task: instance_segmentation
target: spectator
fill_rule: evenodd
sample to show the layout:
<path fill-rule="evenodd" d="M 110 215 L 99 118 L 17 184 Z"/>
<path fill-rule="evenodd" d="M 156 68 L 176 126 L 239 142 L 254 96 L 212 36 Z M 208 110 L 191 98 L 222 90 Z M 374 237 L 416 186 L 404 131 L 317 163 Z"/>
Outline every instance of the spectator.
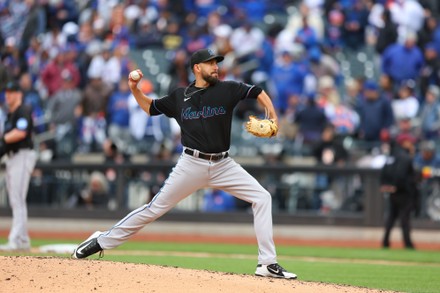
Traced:
<path fill-rule="evenodd" d="M 9 75 L 9 73 L 5 65 L 1 62 L 0 63 L 0 98 L 1 96 L 0 101 L 4 101 L 4 97 L 1 95 L 4 93 L 4 89 L 6 84 L 10 78 Z"/>
<path fill-rule="evenodd" d="M 255 54 L 257 50 L 262 44 L 264 40 L 264 35 L 263 31 L 259 28 L 250 23 L 250 21 L 244 21 L 243 24 L 234 29 L 230 37 L 230 42 L 235 54 L 239 64 L 249 61 L 255 58 Z"/>
<path fill-rule="evenodd" d="M 174 53 L 174 57 L 171 62 L 171 64 L 168 68 L 168 73 L 170 76 L 171 80 L 169 88 L 170 91 L 178 87 L 183 86 L 189 84 L 189 74 L 187 66 L 187 59 L 188 57 L 186 51 L 183 49 L 179 49 Z"/>
<path fill-rule="evenodd" d="M 295 123 L 296 118 L 298 114 L 305 106 L 305 102 L 303 97 L 296 93 L 290 93 L 288 99 L 288 106 L 284 114 L 280 118 L 279 124 L 280 126 L 279 135 L 283 136 L 286 140 L 294 140 L 297 134 L 298 129 Z"/>
<path fill-rule="evenodd" d="M 374 81 L 369 80 L 364 83 L 363 98 L 358 101 L 357 111 L 360 117 L 359 138 L 369 143 L 378 143 L 380 140 L 389 135 L 390 128 L 394 121 L 393 113 L 390 102 L 380 95 L 378 84 Z"/>
<path fill-rule="evenodd" d="M 382 54 L 385 50 L 387 48 L 392 44 L 397 42 L 398 33 L 397 29 L 398 29 L 397 25 L 391 18 L 391 14 L 389 9 L 384 9 L 381 16 L 383 24 L 379 29 L 378 27 L 375 49 L 378 54 Z"/>
<path fill-rule="evenodd" d="M 64 48 L 60 50 L 53 48 L 51 51 L 52 59 L 43 70 L 41 74 L 43 84 L 44 84 L 47 89 L 48 93 L 48 97 L 50 98 L 60 89 L 63 82 L 62 79 L 62 71 L 67 70 L 72 77 L 74 87 L 79 86 L 80 80 L 80 74 L 77 66 L 73 63 L 66 60 L 66 55 L 68 50 L 65 46 Z"/>
<path fill-rule="evenodd" d="M 232 2 L 233 8 L 231 9 L 236 10 L 238 10 L 245 15 L 245 17 L 252 21 L 259 21 L 264 18 L 265 14 L 266 15 L 268 3 L 262 1 L 254 0 L 239 0 L 241 1 L 236 1 Z"/>
<path fill-rule="evenodd" d="M 48 51 L 44 49 L 41 45 L 41 36 L 31 38 L 29 47 L 25 50 L 24 56 L 26 63 L 27 72 L 31 75 L 32 83 L 37 82 L 41 83 L 41 72 L 46 66 L 49 61 L 49 56 Z"/>
<path fill-rule="evenodd" d="M 328 165 L 342 165 L 346 163 L 349 155 L 347 151 L 342 144 L 340 140 L 336 136 L 336 131 L 335 127 L 331 124 L 327 124 L 324 128 L 320 139 L 318 143 L 314 145 L 313 151 L 313 155 L 316 159 L 319 164 Z"/>
<path fill-rule="evenodd" d="M 301 1 L 298 11 L 290 15 L 287 23 L 284 29 L 279 33 L 275 39 L 275 50 L 276 54 L 286 50 L 291 50 L 293 44 L 295 46 L 295 34 L 302 26 L 303 16 L 307 17 L 307 22 L 310 27 L 316 32 L 319 42 L 322 42 L 324 35 L 324 20 L 321 13 L 318 9 L 310 9 L 306 2 Z"/>
<path fill-rule="evenodd" d="M 336 137 L 335 127 L 331 124 L 327 124 L 323 130 L 320 140 L 313 146 L 312 153 L 318 164 L 330 166 L 339 166 L 344 164 L 348 161 L 349 154 L 343 146 L 341 142 Z M 312 205 L 313 209 L 318 210 L 322 209 L 322 200 L 321 196 L 323 192 L 329 189 L 333 181 L 333 177 L 323 173 L 319 173 L 316 177 L 315 187 Z"/>
<path fill-rule="evenodd" d="M 427 90 L 430 85 L 440 85 L 440 59 L 438 54 L 433 43 L 427 43 L 424 49 L 424 55 L 425 61 L 424 65 L 421 70 L 420 83 L 420 93 L 422 97 L 421 102 L 424 102 L 424 97 Z"/>
<path fill-rule="evenodd" d="M 43 34 L 42 39 L 42 47 L 46 50 L 50 51 L 51 49 L 55 49 L 60 50 L 60 49 L 65 47 L 67 43 L 67 36 L 62 32 L 61 28 L 62 27 L 55 23 L 54 19 L 50 18 L 48 18 L 48 30 Z"/>
<path fill-rule="evenodd" d="M 161 32 L 162 38 L 162 47 L 167 50 L 170 51 L 174 51 L 178 49 L 183 47 L 184 41 L 185 41 L 181 30 L 180 24 L 177 20 L 176 18 L 172 18 L 168 20 L 168 23 L 164 30 Z"/>
<path fill-rule="evenodd" d="M 235 198 L 231 195 L 221 190 L 217 189 L 207 190 L 204 195 L 203 211 L 208 212 L 222 212 L 233 211 L 235 208 Z"/>
<path fill-rule="evenodd" d="M 152 24 L 157 22 L 159 15 L 158 7 L 150 1 L 141 1 L 137 3 L 129 5 L 125 8 L 125 16 L 129 15 L 127 14 L 133 14 L 129 17 L 132 19 L 142 19 Z M 107 13 L 103 13 L 103 15 L 107 15 L 107 17 L 111 16 Z M 110 7 L 107 9 L 111 9 Z"/>
<path fill-rule="evenodd" d="M 129 40 L 129 29 L 127 19 L 125 18 L 124 11 L 126 3 L 122 2 L 115 5 L 112 8 L 108 22 L 109 31 L 111 32 L 112 36 L 112 40 L 114 44 L 121 43 L 127 43 Z"/>
<path fill-rule="evenodd" d="M 430 140 L 425 140 L 420 143 L 420 147 L 414 158 L 413 165 L 414 163 L 414 168 L 420 181 L 420 195 L 417 203 L 418 213 L 420 217 L 425 218 L 428 216 L 427 209 L 427 201 L 430 195 L 432 195 L 435 190 L 435 184 L 438 179 L 432 176 L 433 170 L 440 171 L 440 158 L 436 150 L 436 145 L 434 141 Z"/>
<path fill-rule="evenodd" d="M 191 24 L 189 28 L 188 29 L 188 33 L 185 44 L 185 48 L 187 52 L 189 55 L 198 50 L 204 48 L 209 47 L 213 42 L 213 37 L 207 34 L 206 33 L 203 27 L 197 24 Z"/>
<path fill-rule="evenodd" d="M 423 26 L 424 22 L 425 14 L 424 10 L 419 1 L 413 0 L 399 0 L 390 2 L 389 7 L 392 17 L 393 21 L 398 24 L 398 30 L 399 40 L 401 41 L 405 39 L 405 35 L 409 32 L 413 32 L 417 33 Z"/>
<path fill-rule="evenodd" d="M 319 85 L 319 81 L 327 76 L 332 78 L 335 83 L 342 80 L 341 67 L 337 60 L 328 52 L 322 51 L 316 47 L 308 51 L 308 60 L 310 63 L 310 74 L 306 76 L 304 93 L 308 93 L 312 91 L 316 91 L 316 89 Z"/>
<path fill-rule="evenodd" d="M 84 22 L 79 24 L 78 32 L 75 37 L 73 44 L 77 51 L 77 57 L 75 61 L 81 74 L 80 87 L 83 90 L 88 80 L 87 72 L 91 61 L 94 56 L 100 53 L 102 42 L 94 33 L 93 29 L 92 22 Z"/>
<path fill-rule="evenodd" d="M 90 82 L 89 82 L 84 90 L 81 108 L 82 116 L 80 142 L 80 152 L 100 151 L 106 137 L 106 129 L 107 127 L 105 118 L 106 116 L 107 106 L 109 98 L 113 89 L 112 87 L 104 82 L 101 77 L 101 72 L 95 72 L 93 71 L 89 73 Z"/>
<path fill-rule="evenodd" d="M 293 51 L 284 51 L 277 60 L 272 69 L 271 78 L 274 84 L 274 102 L 276 109 L 283 114 L 287 107 L 287 99 L 289 93 L 293 93 L 302 94 L 304 87 L 304 79 L 307 71 L 304 65 L 300 59 L 303 49 L 300 45 Z"/>
<path fill-rule="evenodd" d="M 230 54 L 230 53 L 234 54 L 232 46 L 231 48 L 230 37 L 231 35 L 233 30 L 231 26 L 227 24 L 221 24 L 213 28 L 214 41 L 213 42 L 213 50 L 219 54 L 226 55 Z"/>
<path fill-rule="evenodd" d="M 359 81 L 353 78 L 350 78 L 344 81 L 344 88 L 342 96 L 342 103 L 353 109 L 355 109 L 358 104 L 361 97 L 361 87 Z"/>
<path fill-rule="evenodd" d="M 78 9 L 78 5 L 75 1 L 63 0 L 57 1 L 49 1 L 48 6 L 49 13 L 48 16 L 49 19 L 53 20 L 56 25 L 61 26 L 66 23 L 71 21 L 76 22 L 79 16 Z"/>
<path fill-rule="evenodd" d="M 130 114 L 128 104 L 129 98 L 131 93 L 128 86 L 127 82 L 124 78 L 119 81 L 119 86 L 117 90 L 110 96 L 109 102 L 107 106 L 107 114 L 108 136 L 122 151 L 126 152 L 128 147 L 131 143 L 131 137 L 129 127 Z"/>
<path fill-rule="evenodd" d="M 309 50 L 317 46 L 318 46 L 319 42 L 317 34 L 313 28 L 309 26 L 307 16 L 303 16 L 302 19 L 302 27 L 298 29 L 296 33 L 294 38 L 295 42 L 300 44 L 305 47 L 306 50 Z"/>
<path fill-rule="evenodd" d="M 204 18 L 208 16 L 211 13 L 219 8 L 221 1 L 219 0 L 209 0 L 205 1 L 187 1 L 185 2 L 187 11 L 195 11 L 198 16 Z"/>
<path fill-rule="evenodd" d="M 295 119 L 295 124 L 298 124 L 299 137 L 303 142 L 309 146 L 319 141 L 322 132 L 324 128 L 327 123 L 327 119 L 323 109 L 317 106 L 314 95 L 309 96 L 305 107 L 303 110 L 299 111 Z"/>
<path fill-rule="evenodd" d="M 414 144 L 414 145 L 418 143 L 419 139 L 417 135 L 415 130 L 416 130 L 413 126 L 413 119 L 406 117 L 405 118 L 397 119 L 397 122 L 396 129 L 391 131 L 391 136 L 394 137 L 395 141 L 401 145 L 406 142 L 409 143 Z"/>
<path fill-rule="evenodd" d="M 23 103 L 30 106 L 32 110 L 32 117 L 34 121 L 34 129 L 35 133 L 41 133 L 46 130 L 45 119 L 45 112 L 43 108 L 42 100 L 39 94 L 33 86 L 30 74 L 25 72 L 21 76 L 19 82 L 21 88 L 23 92 Z"/>
<path fill-rule="evenodd" d="M 102 148 L 105 159 L 105 164 L 115 164 L 117 165 L 122 164 L 128 161 L 127 153 L 121 151 L 115 143 L 110 139 L 106 139 L 103 144 Z M 111 210 L 117 207 L 116 197 L 115 199 L 114 195 L 118 193 L 117 186 L 117 181 L 121 176 L 125 176 L 124 173 L 119 171 L 113 167 L 109 167 L 104 170 L 104 175 L 107 180 L 108 184 L 108 196 L 109 194 L 108 201 L 109 199 L 108 206 Z M 124 189 L 124 194 L 126 191 Z"/>
<path fill-rule="evenodd" d="M 352 3 L 344 9 L 343 9 L 345 17 L 344 20 L 344 30 L 343 37 L 345 46 L 350 49 L 355 50 L 365 45 L 365 29 L 368 23 L 368 16 L 369 12 L 363 1 L 355 0 L 356 1 L 351 1 Z"/>
<path fill-rule="evenodd" d="M 324 109 L 326 113 L 333 107 L 340 102 L 340 97 L 336 87 L 335 82 L 333 77 L 328 75 L 320 77 L 318 84 L 318 95 L 317 102 L 318 106 Z"/>
<path fill-rule="evenodd" d="M 389 76 L 385 74 L 381 74 L 379 77 L 379 84 L 381 95 L 387 100 L 391 102 L 393 100 L 397 98 L 397 97 L 394 90 L 394 85 L 392 80 Z"/>
<path fill-rule="evenodd" d="M 155 155 L 160 151 L 161 145 L 169 139 L 172 140 L 171 129 L 170 123 L 167 118 L 162 115 L 156 116 L 147 116 L 144 111 L 140 108 L 135 99 L 131 94 L 128 101 L 128 105 L 130 113 L 130 120 L 129 124 L 131 137 L 133 142 L 133 146 L 137 152 L 146 152 Z M 156 99 L 157 97 L 154 93 L 154 87 L 153 83 L 146 79 L 144 79 L 140 82 L 139 87 L 143 93 L 148 94 L 149 97 Z"/>
<path fill-rule="evenodd" d="M 431 16 L 426 17 L 424 23 L 423 27 L 417 34 L 418 44 L 417 42 L 418 47 L 424 50 L 426 45 L 432 42 L 434 33 L 436 28 L 437 28 L 438 22 L 437 18 L 431 15 Z M 433 46 L 434 48 L 435 50 L 435 46 Z"/>
<path fill-rule="evenodd" d="M 409 119 L 415 118 L 418 112 L 419 108 L 419 102 L 414 93 L 415 89 L 415 84 L 414 80 L 403 81 L 398 91 L 397 99 L 393 100 L 391 103 L 394 118 L 396 119 L 411 118 Z"/>
<path fill-rule="evenodd" d="M 440 100 L 439 102 L 440 91 L 439 87 L 435 85 L 431 85 L 426 92 L 424 102 L 422 106 L 418 115 L 420 122 L 420 134 L 423 139 L 428 139 L 437 140 L 440 136 Z"/>
<path fill-rule="evenodd" d="M 16 37 L 12 36 L 8 37 L 4 40 L 4 45 L 1 51 L 1 61 L 7 72 L 10 77 L 14 79 L 18 79 L 21 72 L 21 67 L 20 56 L 17 42 Z"/>
<path fill-rule="evenodd" d="M 419 75 L 424 63 L 423 52 L 416 46 L 417 36 L 413 33 L 407 33 L 404 44 L 395 43 L 387 47 L 385 51 L 383 52 L 381 60 L 381 69 L 383 74 L 390 76 L 394 84 L 398 86 L 404 81 L 412 79 L 413 80 L 418 81 Z M 405 63 L 401 61 L 405 59 Z"/>
<path fill-rule="evenodd" d="M 74 83 L 72 76 L 68 70 L 64 70 L 61 74 L 62 80 L 61 89 L 54 94 L 52 98 L 48 103 L 47 108 L 48 115 L 50 119 L 51 130 L 55 132 L 55 158 L 60 159 L 69 159 L 76 149 L 77 143 L 77 120 L 79 119 L 80 111 L 80 106 L 82 98 L 82 94 L 79 88 Z"/>
<path fill-rule="evenodd" d="M 147 17 L 143 17 L 137 20 L 137 26 L 138 28 L 134 30 L 132 37 L 134 40 L 134 47 L 138 49 L 142 49 L 156 47 L 161 47 L 162 45 L 161 39 L 161 35 L 153 23 L 152 24 Z"/>
<path fill-rule="evenodd" d="M 113 53 L 113 45 L 109 42 L 105 42 L 102 47 L 101 53 L 96 55 L 92 58 L 91 62 L 88 68 L 88 76 L 97 74 L 96 75 L 100 74 L 101 80 L 108 85 L 113 89 L 117 87 L 119 82 L 121 78 L 121 65 L 120 61 Z"/>
<path fill-rule="evenodd" d="M 23 20 L 27 19 L 29 11 L 29 6 L 24 3 L 20 1 L 2 1 L 0 8 L 0 23 L 2 24 L 0 27 L 0 34 L 4 40 L 10 37 L 14 36 L 15 40 L 19 41 L 21 38 L 22 32 L 26 24 Z"/>
<path fill-rule="evenodd" d="M 428 168 L 439 169 L 440 167 L 440 157 L 437 153 L 436 148 L 436 143 L 431 140 L 425 140 L 420 143 L 420 147 L 418 152 L 416 153 L 413 161 L 415 170 L 419 172 L 423 176 L 427 176 L 429 179 L 429 174 L 422 174 L 423 168 L 430 167 Z"/>
<path fill-rule="evenodd" d="M 28 13 L 25 19 L 19 19 L 22 23 L 24 22 L 23 28 L 22 35 L 19 41 L 19 45 L 20 55 L 22 56 L 29 46 L 30 42 L 33 37 L 38 36 L 44 33 L 46 28 L 47 20 L 47 14 L 44 6 L 36 0 L 29 0 L 24 2 L 27 7 Z"/>
<path fill-rule="evenodd" d="M 439 53 L 440 55 L 440 24 L 439 22 L 434 30 L 432 37 L 432 41 L 434 44 L 438 55 Z"/>
<path fill-rule="evenodd" d="M 341 137 L 351 136 L 356 133 L 359 125 L 359 116 L 356 111 L 349 106 L 340 102 L 329 105 L 326 109 L 326 116 L 329 121 L 334 127 L 334 129 L 336 136 Z"/>
<path fill-rule="evenodd" d="M 344 15 L 339 7 L 335 7 L 328 13 L 327 20 L 327 24 L 325 27 L 325 35 L 323 45 L 327 51 L 332 52 L 330 53 L 335 53 L 343 49 L 344 45 L 343 36 Z"/>
<path fill-rule="evenodd" d="M 109 185 L 107 180 L 104 174 L 98 171 L 95 171 L 90 174 L 90 177 L 86 187 L 84 190 L 82 190 L 79 198 L 78 205 L 85 207 L 88 209 L 100 209 L 108 207 L 109 197 Z"/>

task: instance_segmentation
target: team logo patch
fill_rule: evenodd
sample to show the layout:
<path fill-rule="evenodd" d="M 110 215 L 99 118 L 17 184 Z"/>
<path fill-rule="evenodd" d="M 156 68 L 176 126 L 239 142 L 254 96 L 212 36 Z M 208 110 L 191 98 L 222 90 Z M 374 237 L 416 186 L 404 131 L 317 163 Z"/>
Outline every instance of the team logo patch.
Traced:
<path fill-rule="evenodd" d="M 26 130 L 28 126 L 28 121 L 24 118 L 19 118 L 17 121 L 16 125 L 17 129 L 22 130 Z"/>
<path fill-rule="evenodd" d="M 183 120 L 190 120 L 194 119 L 207 118 L 220 115 L 225 115 L 226 111 L 224 107 L 223 106 L 217 107 L 213 107 L 205 106 L 199 111 L 193 111 L 190 106 L 185 109 L 182 109 L 181 118 Z"/>

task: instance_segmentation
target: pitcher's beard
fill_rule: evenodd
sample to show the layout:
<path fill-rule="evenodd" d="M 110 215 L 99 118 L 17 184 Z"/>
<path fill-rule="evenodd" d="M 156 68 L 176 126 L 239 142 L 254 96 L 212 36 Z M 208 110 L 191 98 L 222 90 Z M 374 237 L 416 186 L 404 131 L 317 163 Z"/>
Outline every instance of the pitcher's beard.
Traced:
<path fill-rule="evenodd" d="M 207 75 L 209 74 L 202 76 L 205 81 L 211 86 L 216 84 L 218 81 L 219 80 L 217 76 Z"/>

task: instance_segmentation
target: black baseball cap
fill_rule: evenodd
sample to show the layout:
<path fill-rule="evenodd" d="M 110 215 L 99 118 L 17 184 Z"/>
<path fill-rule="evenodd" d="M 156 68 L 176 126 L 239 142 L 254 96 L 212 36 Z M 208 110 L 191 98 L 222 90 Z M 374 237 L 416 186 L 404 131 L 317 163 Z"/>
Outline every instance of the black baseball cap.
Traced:
<path fill-rule="evenodd" d="M 195 64 L 202 63 L 215 59 L 218 63 L 224 60 L 224 57 L 220 55 L 215 54 L 211 49 L 202 49 L 193 53 L 191 57 L 191 70 Z"/>
<path fill-rule="evenodd" d="M 21 89 L 18 83 L 14 81 L 11 81 L 7 82 L 7 83 L 5 87 L 5 91 L 21 91 Z"/>

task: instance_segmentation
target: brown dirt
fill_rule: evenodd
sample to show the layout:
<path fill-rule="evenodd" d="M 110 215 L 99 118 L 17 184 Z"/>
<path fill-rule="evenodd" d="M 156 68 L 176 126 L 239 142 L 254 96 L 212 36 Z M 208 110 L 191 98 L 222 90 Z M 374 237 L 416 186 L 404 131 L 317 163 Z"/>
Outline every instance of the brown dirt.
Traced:
<path fill-rule="evenodd" d="M 313 282 L 306 282 L 298 280 L 284 280 L 243 275 L 196 270 L 141 264 L 124 263 L 99 260 L 74 260 L 66 258 L 48 257 L 14 256 L 0 256 L 0 292 L 16 293 L 21 292 L 73 292 L 77 293 L 88 292 L 164 292 L 168 293 L 181 292 L 201 293 L 212 292 L 285 292 L 345 292 L 361 293 L 385 292 L 377 290 Z"/>

